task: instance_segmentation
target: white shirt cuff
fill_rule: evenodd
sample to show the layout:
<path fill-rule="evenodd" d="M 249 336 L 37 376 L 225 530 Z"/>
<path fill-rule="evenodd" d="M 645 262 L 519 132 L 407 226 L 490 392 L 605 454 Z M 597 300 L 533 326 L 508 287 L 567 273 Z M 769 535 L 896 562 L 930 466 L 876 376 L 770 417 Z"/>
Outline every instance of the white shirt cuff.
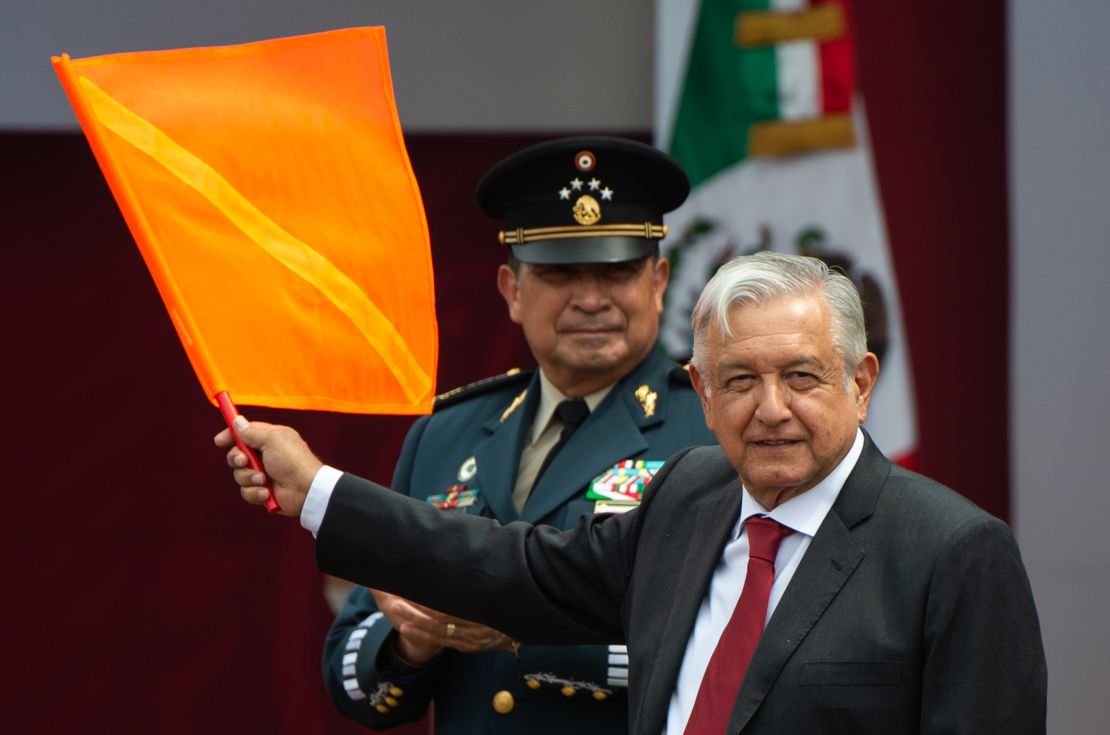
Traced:
<path fill-rule="evenodd" d="M 337 469 L 324 465 L 319 469 L 312 482 L 301 510 L 300 520 L 302 527 L 311 532 L 315 539 L 323 520 L 330 498 L 335 486 L 343 473 Z"/>

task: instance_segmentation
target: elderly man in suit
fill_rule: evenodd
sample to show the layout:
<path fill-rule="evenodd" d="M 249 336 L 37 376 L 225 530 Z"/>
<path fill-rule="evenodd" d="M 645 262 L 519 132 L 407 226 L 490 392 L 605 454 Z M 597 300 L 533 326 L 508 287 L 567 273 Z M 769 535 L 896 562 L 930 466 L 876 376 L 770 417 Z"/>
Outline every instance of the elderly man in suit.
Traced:
<path fill-rule="evenodd" d="M 523 640 L 628 641 L 631 732 L 640 733 L 1044 733 L 1046 674 L 1038 621 L 1024 566 L 1009 528 L 949 489 L 890 463 L 861 429 L 878 371 L 877 358 L 866 352 L 861 305 L 851 282 L 812 258 L 763 253 L 733 260 L 708 284 L 696 308 L 693 381 L 720 447 L 693 448 L 670 458 L 632 514 L 586 517 L 570 532 L 513 523 L 504 527 L 437 515 L 358 478 L 323 468 L 291 429 L 246 425 L 246 440 L 261 450 L 284 510 L 317 534 L 317 561 L 328 572 L 391 589 L 511 632 Z M 246 501 L 261 503 L 260 474 L 246 469 L 234 449 L 228 459 Z M 224 431 L 216 443 L 230 446 Z"/>

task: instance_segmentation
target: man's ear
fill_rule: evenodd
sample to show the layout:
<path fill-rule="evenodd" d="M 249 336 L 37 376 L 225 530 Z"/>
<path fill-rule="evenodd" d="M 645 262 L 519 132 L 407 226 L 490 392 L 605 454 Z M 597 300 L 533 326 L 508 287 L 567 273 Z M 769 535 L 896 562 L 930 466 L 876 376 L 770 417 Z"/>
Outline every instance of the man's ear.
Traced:
<path fill-rule="evenodd" d="M 520 312 L 519 287 L 516 275 L 508 265 L 503 264 L 498 268 L 497 282 L 498 289 L 507 305 L 511 321 L 517 324 L 521 324 Z"/>
<path fill-rule="evenodd" d="M 653 292 L 657 313 L 662 314 L 664 303 L 664 295 L 669 282 L 670 269 L 669 262 L 665 257 L 661 257 L 655 262 L 653 273 Z"/>
<path fill-rule="evenodd" d="M 689 365 L 689 372 L 691 381 L 697 394 L 703 410 L 707 426 L 712 431 L 713 429 L 711 411 L 711 407 L 708 399 L 707 386 L 703 377 L 692 362 Z"/>
<path fill-rule="evenodd" d="M 857 367 L 853 376 L 853 388 L 857 394 L 857 409 L 858 419 L 861 425 L 867 416 L 871 396 L 879 374 L 879 363 L 875 354 L 868 352 Z"/>

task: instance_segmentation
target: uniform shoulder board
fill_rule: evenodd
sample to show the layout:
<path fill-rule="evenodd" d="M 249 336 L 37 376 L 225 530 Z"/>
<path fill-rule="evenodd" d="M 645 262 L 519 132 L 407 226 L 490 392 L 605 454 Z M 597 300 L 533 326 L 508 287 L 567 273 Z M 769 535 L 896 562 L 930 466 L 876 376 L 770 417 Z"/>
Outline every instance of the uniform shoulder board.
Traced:
<path fill-rule="evenodd" d="M 532 371 L 523 371 L 518 368 L 513 368 L 505 373 L 480 380 L 470 384 L 453 389 L 435 397 L 433 407 L 434 412 L 496 389 L 521 382 L 525 382 L 531 378 Z"/>
<path fill-rule="evenodd" d="M 692 388 L 692 385 L 689 370 L 690 366 L 688 362 L 682 365 L 676 366 L 670 370 L 669 377 L 672 382 Z"/>

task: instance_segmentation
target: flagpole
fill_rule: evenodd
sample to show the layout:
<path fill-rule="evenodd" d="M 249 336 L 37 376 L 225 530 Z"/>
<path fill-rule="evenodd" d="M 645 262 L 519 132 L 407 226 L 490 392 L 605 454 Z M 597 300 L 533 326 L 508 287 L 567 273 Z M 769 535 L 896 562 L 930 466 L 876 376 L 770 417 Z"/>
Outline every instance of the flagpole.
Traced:
<path fill-rule="evenodd" d="M 226 391 L 221 391 L 214 397 L 238 447 L 247 457 L 249 466 L 265 476 L 265 471 L 256 453 L 241 440 L 233 425 L 234 419 L 240 415 L 229 395 Z M 271 481 L 267 476 L 263 482 L 270 494 L 265 502 L 265 507 L 271 514 L 279 512 L 281 508 L 275 498 Z"/>

